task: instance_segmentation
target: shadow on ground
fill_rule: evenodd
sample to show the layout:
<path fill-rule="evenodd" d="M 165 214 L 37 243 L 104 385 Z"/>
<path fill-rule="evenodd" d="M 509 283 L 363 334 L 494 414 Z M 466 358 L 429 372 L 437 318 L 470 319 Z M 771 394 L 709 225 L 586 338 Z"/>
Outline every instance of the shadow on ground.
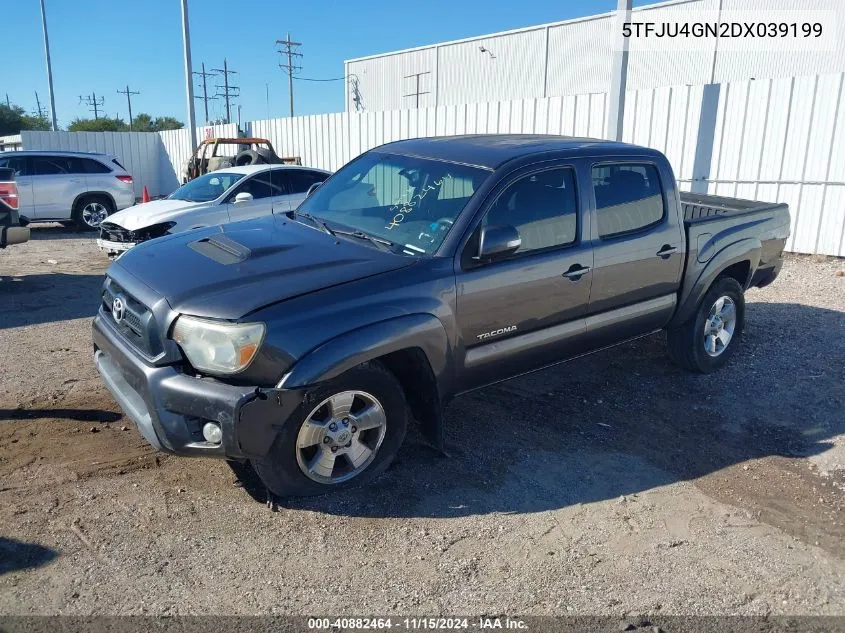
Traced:
<path fill-rule="evenodd" d="M 749 303 L 744 341 L 729 365 L 713 375 L 696 375 L 683 372 L 669 363 L 662 334 L 459 397 L 446 408 L 448 458 L 439 456 L 412 431 L 391 468 L 370 486 L 314 498 L 283 500 L 282 505 L 335 514 L 374 517 L 446 517 L 477 514 L 538 512 L 639 493 L 682 480 L 697 480 L 753 459 L 777 456 L 788 458 L 812 456 L 831 448 L 831 437 L 845 433 L 845 335 L 845 313 L 794 304 Z M 258 502 L 266 503 L 268 494 L 249 466 L 236 470 L 245 488 Z M 845 530 L 840 523 L 835 527 L 820 527 L 829 538 L 845 540 Z M 759 482 L 772 488 L 774 496 L 796 496 L 774 482 Z M 800 475 L 783 486 L 801 486 Z"/>
<path fill-rule="evenodd" d="M 16 571 L 43 566 L 58 557 L 58 552 L 46 547 L 32 543 L 27 543 L 4 537 L 0 537 L 0 575 Z"/>
<path fill-rule="evenodd" d="M 0 280 L 0 299 L 3 309 L 0 319 L 0 329 L 47 323 L 94 316 L 99 306 L 100 289 L 103 282 L 103 275 L 51 273 L 14 276 L 7 276 Z"/>
<path fill-rule="evenodd" d="M 41 419 L 61 419 L 88 422 L 110 423 L 119 420 L 122 416 L 115 412 L 96 409 L 71 409 L 65 408 L 47 409 L 43 408 L 29 409 L 25 408 L 5 409 L 0 408 L 0 421 L 13 421 Z"/>
<path fill-rule="evenodd" d="M 82 230 L 71 224 L 67 226 L 57 223 L 48 223 L 42 224 L 36 223 L 30 225 L 30 240 L 73 239 L 91 239 L 97 236 L 96 231 Z"/>

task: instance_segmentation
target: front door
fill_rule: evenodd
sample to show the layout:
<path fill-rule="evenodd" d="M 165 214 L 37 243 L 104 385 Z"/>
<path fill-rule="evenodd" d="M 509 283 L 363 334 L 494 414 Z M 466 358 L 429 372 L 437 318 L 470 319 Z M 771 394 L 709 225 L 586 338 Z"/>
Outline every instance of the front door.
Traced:
<path fill-rule="evenodd" d="M 555 166 L 539 170 L 524 170 L 506 182 L 493 199 L 461 257 L 457 273 L 457 316 L 464 377 L 457 390 L 462 391 L 550 364 L 578 352 L 585 329 L 585 317 L 592 280 L 593 252 L 589 239 L 583 239 L 585 228 L 576 193 L 575 168 L 567 166 Z M 477 251 L 477 236 L 482 226 L 513 225 L 520 234 L 521 246 L 505 259 L 484 264 L 473 262 L 471 255 Z"/>
<path fill-rule="evenodd" d="M 234 222 L 269 215 L 278 210 L 280 205 L 287 205 L 287 191 L 271 176 L 275 171 L 268 170 L 247 178 L 235 188 L 228 198 L 228 208 L 230 220 Z M 250 193 L 253 198 L 249 200 L 235 201 L 239 193 Z"/>
<path fill-rule="evenodd" d="M 73 203 L 77 196 L 87 191 L 87 185 L 84 175 L 71 173 L 69 166 L 69 157 L 47 155 L 30 157 L 30 164 L 32 170 L 33 217 L 37 219 L 70 219 Z"/>

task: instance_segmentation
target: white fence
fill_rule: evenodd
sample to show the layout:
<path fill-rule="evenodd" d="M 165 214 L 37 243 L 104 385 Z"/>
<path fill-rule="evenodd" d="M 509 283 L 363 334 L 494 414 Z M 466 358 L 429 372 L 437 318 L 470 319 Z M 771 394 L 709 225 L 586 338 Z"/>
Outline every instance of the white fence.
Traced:
<path fill-rule="evenodd" d="M 789 251 L 845 256 L 845 107 L 841 107 L 845 76 L 838 74 L 637 90 L 627 93 L 623 140 L 660 149 L 669 157 L 683 189 L 790 204 L 793 222 Z M 248 122 L 247 135 L 269 138 L 280 155 L 301 157 L 305 165 L 334 170 L 370 148 L 394 140 L 426 136 L 483 133 L 537 133 L 603 137 L 608 109 L 606 93 L 376 112 L 338 113 Z M 178 186 L 182 166 L 192 151 L 186 129 L 159 133 L 101 133 L 23 132 L 23 149 L 57 149 L 104 152 L 116 155 L 135 177 L 137 195 L 146 184 L 152 196 L 168 194 Z M 236 125 L 199 128 L 196 136 L 237 136 Z"/>
<path fill-rule="evenodd" d="M 718 85 L 680 86 L 632 91 L 627 94 L 623 140 L 656 148 L 668 155 L 683 189 L 790 204 L 793 219 L 792 234 L 787 247 L 790 251 L 845 256 L 845 108 L 840 107 L 843 93 L 843 74 L 743 81 Z M 333 170 L 366 150 L 390 141 L 423 136 L 486 133 L 542 133 L 603 138 L 608 108 L 606 93 L 363 113 L 339 113 L 255 121 L 248 124 L 247 135 L 269 138 L 280 155 L 302 156 L 303 164 Z"/>
<path fill-rule="evenodd" d="M 56 150 L 105 153 L 116 156 L 134 178 L 136 196 L 140 197 L 145 185 L 151 196 L 167 195 L 177 188 L 180 182 L 182 167 L 191 154 L 190 137 L 187 128 L 157 133 L 149 132 L 80 132 L 24 131 L 21 135 L 23 150 Z M 197 141 L 210 136 L 238 137 L 237 124 L 229 124 L 197 128 Z M 237 145 L 223 147 L 221 154 L 231 155 L 236 151 Z"/>

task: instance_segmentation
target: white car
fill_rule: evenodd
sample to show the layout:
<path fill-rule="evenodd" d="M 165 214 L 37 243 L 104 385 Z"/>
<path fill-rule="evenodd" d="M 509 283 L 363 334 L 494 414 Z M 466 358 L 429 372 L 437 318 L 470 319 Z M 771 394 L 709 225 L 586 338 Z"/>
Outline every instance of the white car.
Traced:
<path fill-rule="evenodd" d="M 312 185 L 326 181 L 330 172 L 299 166 L 265 164 L 226 168 L 203 175 L 183 185 L 167 198 L 136 205 L 110 216 L 100 227 L 101 234 L 97 242 L 99 247 L 111 256 L 119 255 L 141 242 L 158 237 L 196 228 L 238 221 L 295 209 L 305 198 Z"/>
<path fill-rule="evenodd" d="M 11 152 L 0 152 L 0 167 L 13 168 L 18 190 L 20 216 L 31 222 L 72 221 L 82 229 L 97 230 L 104 219 L 115 212 L 133 205 L 135 201 L 133 178 L 124 168 L 116 157 L 104 154 L 54 151 L 15 151 Z"/>

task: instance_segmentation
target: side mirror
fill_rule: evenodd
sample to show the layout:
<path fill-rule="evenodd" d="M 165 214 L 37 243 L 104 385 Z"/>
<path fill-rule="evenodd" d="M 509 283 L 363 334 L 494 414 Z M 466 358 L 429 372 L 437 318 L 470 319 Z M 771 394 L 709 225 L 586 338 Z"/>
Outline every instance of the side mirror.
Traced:
<path fill-rule="evenodd" d="M 481 261 L 492 261 L 502 258 L 515 252 L 521 245 L 521 238 L 516 228 L 509 225 L 503 226 L 490 226 L 482 228 L 480 236 L 477 260 Z"/>
<path fill-rule="evenodd" d="M 241 192 L 236 195 L 234 199 L 235 204 L 247 202 L 251 201 L 254 199 L 252 194 L 248 192 Z"/>
<path fill-rule="evenodd" d="M 310 196 L 315 190 L 321 186 L 322 182 L 316 182 L 311 185 L 308 189 L 306 193 L 306 198 Z"/>

